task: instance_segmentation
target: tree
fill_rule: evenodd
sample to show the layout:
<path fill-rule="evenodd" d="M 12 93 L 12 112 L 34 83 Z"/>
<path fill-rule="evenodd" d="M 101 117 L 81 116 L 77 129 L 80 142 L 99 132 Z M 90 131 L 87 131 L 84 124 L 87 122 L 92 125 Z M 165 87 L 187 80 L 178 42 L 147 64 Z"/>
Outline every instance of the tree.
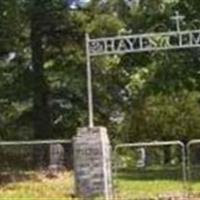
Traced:
<path fill-rule="evenodd" d="M 50 138 L 51 136 L 51 117 L 49 103 L 49 90 L 46 79 L 44 73 L 44 50 L 45 52 L 44 45 L 44 34 L 43 30 L 45 25 L 44 17 L 45 7 L 45 3 L 42 1 L 33 0 L 31 6 L 31 12 L 30 21 L 31 25 L 30 30 L 31 28 L 31 34 L 30 38 L 31 42 L 32 57 L 33 77 L 33 113 L 34 133 L 35 139 L 41 139 Z"/>
<path fill-rule="evenodd" d="M 197 0 L 169 1 L 154 0 L 150 2 L 145 0 L 140 2 L 140 6 L 136 8 L 127 7 L 123 1 L 117 1 L 113 0 L 103 4 L 93 1 L 83 10 L 69 10 L 62 0 L 34 1 L 9 0 L 0 4 L 0 81 L 1 103 L 0 134 L 2 139 L 35 139 L 58 138 L 71 138 L 76 132 L 77 127 L 87 125 L 87 104 L 85 58 L 85 32 L 89 32 L 91 37 L 113 36 L 133 33 L 158 32 L 174 29 L 174 25 L 169 18 L 178 9 L 180 13 L 186 15 L 186 22 L 181 28 L 199 28 L 198 13 L 199 2 Z M 103 125 L 108 127 L 111 138 L 116 141 L 130 140 L 132 141 L 161 139 L 165 140 L 177 138 L 185 140 L 192 137 L 199 137 L 197 132 L 199 116 L 199 110 L 193 111 L 199 105 L 198 94 L 200 86 L 199 75 L 199 53 L 197 49 L 174 52 L 156 52 L 140 54 L 113 56 L 108 56 L 92 59 L 95 121 L 95 125 Z M 192 117 L 184 124 L 185 117 L 179 118 L 184 113 Z M 192 123 L 194 128 L 189 128 Z"/>

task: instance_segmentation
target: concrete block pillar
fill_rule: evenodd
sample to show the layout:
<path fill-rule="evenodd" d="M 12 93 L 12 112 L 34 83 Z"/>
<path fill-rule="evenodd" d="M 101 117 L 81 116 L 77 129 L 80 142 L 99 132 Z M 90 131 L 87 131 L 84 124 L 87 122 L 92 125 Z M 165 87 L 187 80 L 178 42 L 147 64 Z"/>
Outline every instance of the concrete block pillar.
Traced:
<path fill-rule="evenodd" d="M 92 128 L 82 128 L 78 129 L 78 133 L 76 137 L 74 137 L 73 142 L 74 164 L 75 177 L 76 193 L 77 196 L 87 199 L 92 197 L 96 197 L 100 196 L 107 200 L 112 198 L 112 175 L 111 170 L 111 148 L 110 143 L 108 137 L 106 128 L 102 127 L 96 127 Z"/>

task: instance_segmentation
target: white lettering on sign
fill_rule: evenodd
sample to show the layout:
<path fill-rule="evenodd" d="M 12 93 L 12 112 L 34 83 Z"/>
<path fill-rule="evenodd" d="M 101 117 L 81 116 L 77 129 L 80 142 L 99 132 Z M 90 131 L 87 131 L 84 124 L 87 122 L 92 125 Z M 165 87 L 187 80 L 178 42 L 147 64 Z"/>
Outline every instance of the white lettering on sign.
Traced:
<path fill-rule="evenodd" d="M 88 44 L 89 42 L 89 52 L 90 56 L 104 55 L 109 54 L 119 54 L 135 52 L 143 52 L 161 50 L 176 49 L 187 48 L 200 47 L 200 30 L 197 30 L 193 31 L 187 31 L 173 32 L 159 33 L 147 34 L 127 36 L 120 36 L 107 38 L 93 39 L 89 39 Z"/>

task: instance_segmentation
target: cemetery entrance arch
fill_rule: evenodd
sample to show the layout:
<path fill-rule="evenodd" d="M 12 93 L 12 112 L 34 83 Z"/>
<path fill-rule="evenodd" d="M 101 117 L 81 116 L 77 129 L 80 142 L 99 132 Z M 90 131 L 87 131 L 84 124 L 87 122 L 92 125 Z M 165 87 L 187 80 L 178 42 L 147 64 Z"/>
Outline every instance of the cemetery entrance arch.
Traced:
<path fill-rule="evenodd" d="M 91 61 L 91 57 L 101 56 L 106 55 L 120 54 L 131 53 L 137 53 L 155 51 L 167 50 L 178 49 L 195 48 L 200 47 L 200 30 L 181 30 L 180 26 L 181 22 L 184 18 L 184 16 L 179 15 L 179 12 L 176 12 L 175 15 L 170 18 L 176 22 L 176 30 L 167 32 L 157 33 L 152 33 L 140 34 L 124 36 L 108 37 L 92 39 L 90 38 L 89 34 L 86 34 L 86 43 L 87 65 L 87 78 L 88 100 L 89 126 L 90 128 L 94 127 L 93 112 L 93 103 L 92 84 Z"/>

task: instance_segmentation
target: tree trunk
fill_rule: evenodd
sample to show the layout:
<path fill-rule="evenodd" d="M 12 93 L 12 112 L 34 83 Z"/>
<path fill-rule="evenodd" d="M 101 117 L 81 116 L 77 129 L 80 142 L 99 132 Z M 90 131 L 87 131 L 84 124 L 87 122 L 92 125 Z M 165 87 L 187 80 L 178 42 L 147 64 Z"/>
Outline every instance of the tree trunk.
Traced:
<path fill-rule="evenodd" d="M 30 35 L 32 55 L 33 82 L 33 119 L 34 139 L 42 139 L 40 140 L 51 138 L 51 119 L 49 103 L 49 89 L 45 78 L 44 71 L 44 63 L 43 30 L 42 32 L 43 24 L 42 22 L 43 18 L 44 10 L 38 6 L 38 0 L 33 0 L 32 4 L 31 15 L 31 35 Z M 37 168 L 44 168 L 49 158 L 49 150 L 48 146 L 44 145 L 35 145 L 33 155 L 34 159 L 34 163 Z"/>
<path fill-rule="evenodd" d="M 43 36 L 41 23 L 42 19 L 42 13 L 41 11 L 37 11 L 37 5 L 34 10 L 34 6 L 32 9 L 31 24 L 31 41 L 32 57 L 33 79 L 33 121 L 34 135 L 35 139 L 46 139 L 51 137 L 51 124 L 50 109 L 48 101 L 49 95 L 49 91 L 47 83 L 44 75 L 44 71 L 43 67 L 44 63 L 44 56 L 43 41 L 42 43 Z"/>

